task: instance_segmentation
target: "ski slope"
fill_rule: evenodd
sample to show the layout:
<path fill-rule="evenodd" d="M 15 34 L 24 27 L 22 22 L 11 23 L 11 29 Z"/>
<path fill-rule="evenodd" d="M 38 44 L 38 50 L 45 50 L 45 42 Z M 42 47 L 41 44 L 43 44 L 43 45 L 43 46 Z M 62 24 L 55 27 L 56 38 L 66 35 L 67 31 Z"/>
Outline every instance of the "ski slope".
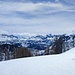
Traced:
<path fill-rule="evenodd" d="M 43 56 L 35 57 L 25 58 L 12 60 L 0 62 L 0 75 L 75 75 L 75 48 L 72 49 L 64 53 L 57 55 L 51 55 Z"/>

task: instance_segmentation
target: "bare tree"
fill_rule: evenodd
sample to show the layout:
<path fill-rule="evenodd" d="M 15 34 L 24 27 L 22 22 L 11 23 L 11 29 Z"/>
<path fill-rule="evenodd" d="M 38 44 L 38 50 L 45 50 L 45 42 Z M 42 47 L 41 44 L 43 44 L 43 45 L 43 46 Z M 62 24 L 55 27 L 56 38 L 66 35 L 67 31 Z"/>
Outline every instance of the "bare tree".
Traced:
<path fill-rule="evenodd" d="M 19 58 L 28 57 L 32 56 L 31 52 L 26 48 L 25 47 L 21 47 L 19 48 L 15 48 L 14 53 L 14 58 Z"/>

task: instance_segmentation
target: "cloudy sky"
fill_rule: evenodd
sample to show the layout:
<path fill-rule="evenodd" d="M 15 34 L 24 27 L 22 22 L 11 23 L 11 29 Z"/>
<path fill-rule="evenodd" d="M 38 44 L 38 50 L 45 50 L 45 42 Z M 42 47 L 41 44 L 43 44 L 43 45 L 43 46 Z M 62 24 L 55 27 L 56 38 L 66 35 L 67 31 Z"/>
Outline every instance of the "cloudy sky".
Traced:
<path fill-rule="evenodd" d="M 38 34 L 45 34 L 54 33 L 52 34 L 57 33 L 70 33 L 74 32 L 75 28 L 75 0 L 0 0 L 0 33 L 23 33 Z"/>

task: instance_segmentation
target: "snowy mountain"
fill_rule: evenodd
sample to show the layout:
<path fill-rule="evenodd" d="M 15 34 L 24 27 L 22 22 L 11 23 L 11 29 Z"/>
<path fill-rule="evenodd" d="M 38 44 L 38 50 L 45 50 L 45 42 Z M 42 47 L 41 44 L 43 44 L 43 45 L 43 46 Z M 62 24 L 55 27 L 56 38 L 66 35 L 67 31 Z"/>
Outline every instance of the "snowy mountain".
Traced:
<path fill-rule="evenodd" d="M 32 48 L 30 49 L 44 50 L 49 46 L 53 44 L 55 38 L 61 36 L 62 35 L 64 40 L 66 41 L 65 44 L 68 42 L 69 43 L 73 41 L 72 37 L 73 39 L 73 37 L 74 36 L 75 36 L 74 34 L 73 36 L 72 35 L 66 35 L 64 36 L 63 34 L 59 35 L 54 35 L 50 34 L 44 35 L 33 35 L 35 36 L 28 34 L 24 34 L 26 33 L 22 34 L 12 34 L 14 35 L 10 34 L 0 34 L 0 45 L 5 44 L 14 44 L 18 43 L 22 45 L 23 47 Z M 67 41 L 70 39 L 70 42 Z"/>
<path fill-rule="evenodd" d="M 29 49 L 37 51 L 36 50 L 38 51 L 41 50 L 41 51 L 46 49 L 49 45 L 51 45 L 54 39 L 55 38 L 51 36 L 54 36 L 52 34 L 44 35 L 38 35 L 32 36 L 29 34 L 24 34 L 26 33 L 22 34 L 12 34 L 14 35 L 10 34 L 0 34 L 0 46 L 2 49 L 2 45 L 6 44 L 10 46 L 11 45 L 13 45 L 19 47 L 19 46 L 23 47 L 27 47 Z M 11 50 L 10 47 L 9 50 Z M 33 52 L 33 51 L 32 50 L 32 52 Z M 34 53 L 35 53 L 35 52 L 34 51 Z"/>
<path fill-rule="evenodd" d="M 0 75 L 75 75 L 75 48 L 72 49 L 64 53 L 57 55 L 51 55 L 45 56 L 35 57 L 25 58 L 13 60 L 2 62 L 0 62 Z"/>
<path fill-rule="evenodd" d="M 12 38 L 14 41 L 14 39 L 23 40 L 34 40 L 38 41 L 39 40 L 46 39 L 47 37 L 48 36 L 37 35 L 33 35 L 35 36 L 28 34 L 23 33 L 25 34 L 6 34 L 2 33 L 4 34 L 0 34 L 0 41 L 4 41 L 9 40 L 9 37 L 11 42 Z"/>
<path fill-rule="evenodd" d="M 13 40 L 19 38 L 17 36 L 8 34 L 0 34 L 0 41 L 8 41 L 6 40 L 12 41 L 12 38 Z"/>

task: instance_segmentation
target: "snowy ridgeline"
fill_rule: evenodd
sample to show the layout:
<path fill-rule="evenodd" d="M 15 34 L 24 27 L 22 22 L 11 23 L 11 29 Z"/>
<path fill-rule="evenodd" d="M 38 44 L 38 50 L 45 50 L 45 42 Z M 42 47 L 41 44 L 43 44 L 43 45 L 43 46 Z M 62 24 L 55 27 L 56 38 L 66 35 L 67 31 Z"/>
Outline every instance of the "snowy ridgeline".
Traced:
<path fill-rule="evenodd" d="M 36 57 L 24 58 L 18 59 L 7 61 L 0 62 L 0 75 L 75 75 L 75 48 L 72 49 L 66 52 L 61 54 L 53 55 L 44 56 Z"/>

